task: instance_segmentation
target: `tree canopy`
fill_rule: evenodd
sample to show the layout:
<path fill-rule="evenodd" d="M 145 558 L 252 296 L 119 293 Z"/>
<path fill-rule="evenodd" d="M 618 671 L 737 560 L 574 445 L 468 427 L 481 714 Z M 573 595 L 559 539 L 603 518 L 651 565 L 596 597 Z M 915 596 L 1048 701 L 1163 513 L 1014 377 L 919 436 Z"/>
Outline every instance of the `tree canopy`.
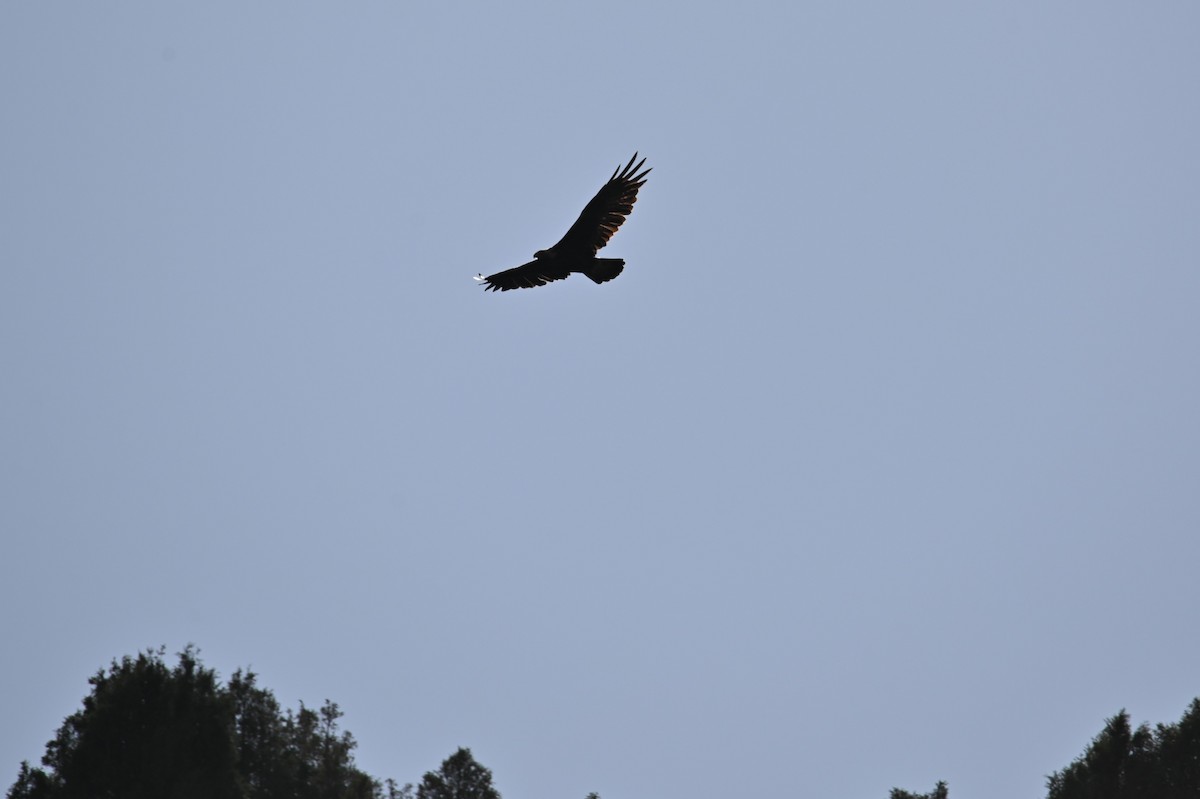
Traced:
<path fill-rule="evenodd" d="M 417 799 L 501 799 L 500 793 L 492 786 L 492 772 L 476 762 L 469 749 L 460 747 L 456 752 L 444 761 L 436 772 L 426 772 L 417 790 Z"/>
<path fill-rule="evenodd" d="M 1193 701 L 1178 723 L 1157 725 L 1152 731 L 1146 723 L 1132 729 L 1129 716 L 1124 710 L 1106 721 L 1105 726 L 1079 758 L 1047 779 L 1048 799 L 1195 799 L 1200 796 L 1200 698 Z"/>
<path fill-rule="evenodd" d="M 10 799 L 69 799 L 104 796 L 138 799 L 375 799 L 402 795 L 391 781 L 384 785 L 357 768 L 351 755 L 356 744 L 351 734 L 337 729 L 341 711 L 329 700 L 316 711 L 301 704 L 299 710 L 283 712 L 271 692 L 258 687 L 255 673 L 236 671 L 225 686 L 201 663 L 196 649 L 190 646 L 178 655 L 178 663 L 172 668 L 165 664 L 163 648 L 116 661 L 90 678 L 91 691 L 80 710 L 68 717 L 48 745 L 40 769 L 23 762 L 16 781 L 7 794 Z"/>

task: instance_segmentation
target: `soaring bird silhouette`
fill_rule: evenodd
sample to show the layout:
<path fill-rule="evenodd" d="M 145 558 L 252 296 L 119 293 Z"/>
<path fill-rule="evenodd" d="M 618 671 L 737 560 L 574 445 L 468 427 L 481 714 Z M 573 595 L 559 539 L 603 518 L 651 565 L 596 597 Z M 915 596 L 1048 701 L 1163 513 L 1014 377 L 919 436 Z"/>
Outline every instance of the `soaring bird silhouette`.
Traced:
<path fill-rule="evenodd" d="M 572 272 L 582 273 L 598 284 L 614 279 L 623 271 L 625 260 L 617 258 L 597 258 L 596 253 L 604 246 L 631 212 L 639 190 L 651 168 L 638 173 L 646 159 L 636 162 L 637 152 L 623 169 L 619 166 L 608 181 L 585 207 L 577 220 L 562 238 L 551 248 L 537 251 L 532 262 L 485 277 L 478 275 L 475 279 L 484 285 L 485 290 L 502 291 L 518 288 L 531 288 L 567 278 Z"/>

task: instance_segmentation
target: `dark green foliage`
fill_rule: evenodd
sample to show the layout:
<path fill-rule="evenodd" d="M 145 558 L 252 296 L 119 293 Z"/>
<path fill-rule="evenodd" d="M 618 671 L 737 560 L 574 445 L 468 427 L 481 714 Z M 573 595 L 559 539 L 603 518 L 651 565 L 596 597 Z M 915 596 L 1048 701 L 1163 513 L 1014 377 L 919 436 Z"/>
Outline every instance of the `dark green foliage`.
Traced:
<path fill-rule="evenodd" d="M 1152 731 L 1144 724 L 1132 730 L 1128 714 L 1124 710 L 1107 721 L 1105 727 L 1079 758 L 1067 767 L 1049 776 L 1047 799 L 1200 799 L 1200 699 L 1195 699 L 1177 724 L 1160 724 Z"/>
<path fill-rule="evenodd" d="M 213 671 L 200 666 L 195 648 L 187 647 L 172 670 L 163 661 L 163 649 L 116 661 L 90 679 L 92 693 L 84 699 L 83 709 L 68 717 L 47 747 L 40 769 L 23 763 L 8 799 L 69 799 L 111 796 L 126 799 L 377 799 L 408 799 L 391 781 L 386 795 L 378 782 L 353 766 L 354 737 L 338 731 L 339 708 L 328 700 L 318 711 L 304 707 L 282 714 L 272 693 L 257 687 L 254 673 L 237 671 L 226 686 L 220 685 Z"/>
<path fill-rule="evenodd" d="M 459 748 L 456 752 L 444 761 L 438 771 L 426 773 L 417 789 L 417 799 L 500 799 L 500 793 L 493 787 L 491 771 L 476 762 L 468 748 Z"/>
<path fill-rule="evenodd" d="M 179 655 L 179 663 L 172 671 L 162 662 L 162 652 L 147 652 L 135 658 L 127 657 L 90 678 L 92 692 L 84 701 L 84 708 L 67 718 L 47 748 L 42 761 L 47 770 L 23 768 L 9 797 L 69 799 L 97 796 L 118 796 L 124 799 L 152 799 L 156 797 L 239 799 L 242 795 L 238 784 L 235 749 L 228 733 L 229 704 L 211 672 L 200 667 L 191 647 Z"/>
<path fill-rule="evenodd" d="M 890 791 L 890 799 L 948 799 L 948 791 L 947 784 L 943 781 L 939 781 L 932 792 L 922 794 L 918 794 L 895 788 Z"/>
<path fill-rule="evenodd" d="M 20 768 L 17 780 L 7 794 L 8 799 L 37 799 L 52 796 L 51 792 L 55 789 L 51 779 L 43 770 L 31 768 L 27 762 L 22 762 Z"/>
<path fill-rule="evenodd" d="M 1155 732 L 1155 739 L 1158 750 L 1158 762 L 1162 772 L 1163 796 L 1167 799 L 1197 799 L 1200 795 L 1200 698 L 1196 698 L 1177 724 L 1171 725 L 1158 725 Z"/>
<path fill-rule="evenodd" d="M 378 795 L 378 784 L 364 773 L 354 768 L 351 753 L 356 744 L 349 731 L 338 735 L 337 720 L 342 715 L 336 704 L 328 701 L 317 712 L 302 705 L 295 716 L 289 710 L 284 725 L 285 737 L 289 744 L 285 752 L 285 760 L 296 780 L 292 790 L 285 794 L 263 794 L 264 797 L 283 795 L 300 799 L 360 799 L 370 799 Z"/>
<path fill-rule="evenodd" d="M 1132 795 L 1127 792 L 1152 765 L 1152 737 L 1147 726 L 1143 725 L 1135 731 L 1131 729 L 1129 715 L 1124 710 L 1107 720 L 1104 730 L 1092 741 L 1084 755 L 1069 766 L 1048 779 L 1048 799 L 1068 799 L 1073 796 L 1082 799 L 1117 799 Z"/>

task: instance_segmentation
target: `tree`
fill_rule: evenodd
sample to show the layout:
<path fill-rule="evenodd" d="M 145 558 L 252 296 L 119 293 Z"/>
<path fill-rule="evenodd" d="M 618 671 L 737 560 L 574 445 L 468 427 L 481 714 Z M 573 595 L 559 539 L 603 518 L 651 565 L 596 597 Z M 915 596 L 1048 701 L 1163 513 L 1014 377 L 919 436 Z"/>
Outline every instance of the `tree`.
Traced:
<path fill-rule="evenodd" d="M 895 788 L 890 791 L 890 799 L 948 799 L 948 788 L 946 782 L 939 781 L 932 792 L 921 794 L 917 794 Z"/>
<path fill-rule="evenodd" d="M 15 799 L 71 799 L 75 797 L 112 796 L 134 799 L 159 797 L 233 799 L 242 797 L 235 768 L 236 754 L 227 733 L 228 703 L 217 685 L 213 672 L 200 667 L 193 647 L 186 648 L 173 671 L 163 663 L 161 650 L 113 662 L 108 671 L 101 670 L 88 681 L 93 688 L 82 709 L 67 718 L 48 747 L 42 761 L 48 772 L 25 765 L 9 795 Z"/>
<path fill-rule="evenodd" d="M 1159 724 L 1156 729 L 1155 738 L 1158 750 L 1158 758 L 1164 799 L 1196 799 L 1200 794 L 1200 697 L 1193 701 L 1178 723 L 1171 725 Z"/>
<path fill-rule="evenodd" d="M 437 772 L 426 772 L 417 790 L 417 799 L 501 799 L 500 794 L 492 785 L 492 772 L 476 762 L 468 748 L 459 748 L 456 752 L 444 761 Z"/>
<path fill-rule="evenodd" d="M 378 782 L 355 767 L 352 754 L 356 744 L 350 733 L 338 730 L 339 706 L 327 700 L 318 711 L 300 705 L 299 712 L 282 714 L 273 694 L 257 686 L 254 673 L 237 670 L 226 687 L 220 684 L 214 672 L 201 666 L 196 648 L 187 646 L 173 670 L 163 662 L 164 648 L 115 661 L 88 681 L 93 688 L 82 709 L 66 719 L 42 759 L 43 769 L 23 764 L 8 799 L 68 799 L 107 796 L 135 799 L 378 799 L 410 799 L 390 781 L 386 795 Z"/>
<path fill-rule="evenodd" d="M 338 733 L 337 720 L 343 715 L 336 704 L 327 700 L 317 712 L 307 708 L 301 703 L 299 712 L 293 715 L 289 710 L 284 727 L 288 740 L 285 762 L 289 763 L 296 778 L 295 791 L 286 795 L 302 799 L 370 799 L 378 795 L 378 783 L 353 766 L 352 750 L 357 746 L 350 732 Z"/>
<path fill-rule="evenodd" d="M 1138 780 L 1134 777 L 1145 772 L 1153 756 L 1151 747 L 1153 739 L 1148 727 L 1143 724 L 1135 730 L 1131 728 L 1129 715 L 1122 709 L 1117 715 L 1107 720 L 1104 729 L 1093 740 L 1083 755 L 1067 767 L 1048 778 L 1048 799 L 1120 799 L 1144 794 L 1128 792 Z"/>
<path fill-rule="evenodd" d="M 1047 778 L 1047 799 L 1195 799 L 1200 796 L 1200 699 L 1195 699 L 1177 724 L 1158 724 L 1153 733 L 1145 723 L 1133 730 L 1128 715 L 1124 710 L 1107 720 L 1104 728 L 1079 758 L 1062 770 Z"/>

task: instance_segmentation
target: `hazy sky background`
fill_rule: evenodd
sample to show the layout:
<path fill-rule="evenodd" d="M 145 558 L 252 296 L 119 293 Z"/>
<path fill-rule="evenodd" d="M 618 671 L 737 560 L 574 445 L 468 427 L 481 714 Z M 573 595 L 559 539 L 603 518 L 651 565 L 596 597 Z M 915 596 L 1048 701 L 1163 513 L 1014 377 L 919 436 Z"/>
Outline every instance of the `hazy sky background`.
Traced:
<path fill-rule="evenodd" d="M 0 702 L 0 781 L 5 789 L 89 690 L 85 679 L 116 656 L 194 642 L 222 676 L 249 665 L 286 706 L 338 701 L 368 773 L 415 781 L 460 745 L 470 746 L 508 799 L 763 796 L 885 797 L 892 786 L 924 791 L 943 778 L 958 798 L 1035 797 L 1122 706 L 1138 721 L 1175 721 L 1200 690 L 1200 357 L 1200 7 L 1193 2 L 577 4 L 14 2 L 0 4 L 0 629 L 5 654 Z M 602 254 L 628 260 L 620 279 L 599 287 L 579 276 L 535 290 L 486 295 L 470 276 L 515 266 L 558 239 L 596 189 L 637 149 L 654 169 L 633 214 Z"/>

